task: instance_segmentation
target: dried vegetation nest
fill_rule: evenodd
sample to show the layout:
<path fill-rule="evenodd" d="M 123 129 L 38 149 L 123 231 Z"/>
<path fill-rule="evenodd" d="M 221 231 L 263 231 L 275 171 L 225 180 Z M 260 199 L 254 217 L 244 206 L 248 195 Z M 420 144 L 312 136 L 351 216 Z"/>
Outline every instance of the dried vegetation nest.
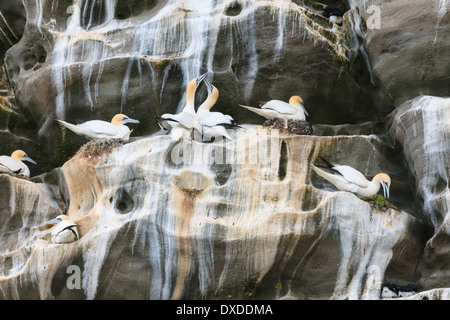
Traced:
<path fill-rule="evenodd" d="M 264 122 L 263 126 L 269 127 L 273 129 L 277 129 L 281 131 L 286 131 L 292 134 L 301 135 L 313 135 L 313 129 L 310 123 L 306 121 L 302 120 L 288 120 L 276 118 L 277 119 L 269 119 Z"/>

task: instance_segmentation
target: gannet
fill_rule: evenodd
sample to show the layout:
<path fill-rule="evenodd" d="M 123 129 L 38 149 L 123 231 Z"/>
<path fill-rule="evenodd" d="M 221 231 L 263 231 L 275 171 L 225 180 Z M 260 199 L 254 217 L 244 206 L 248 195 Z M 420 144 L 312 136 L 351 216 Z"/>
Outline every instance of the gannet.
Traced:
<path fill-rule="evenodd" d="M 232 140 L 231 136 L 228 134 L 226 129 L 239 127 L 236 123 L 234 119 L 229 115 L 224 114 L 220 112 L 211 112 L 210 109 L 214 106 L 217 101 L 219 96 L 219 92 L 217 88 L 210 83 L 205 79 L 204 81 L 207 87 L 208 92 L 208 96 L 206 100 L 200 105 L 197 111 L 196 118 L 194 126 L 197 131 L 202 134 L 204 140 L 211 140 L 212 137 L 220 137 L 224 136 L 228 139 Z"/>
<path fill-rule="evenodd" d="M 256 108 L 244 105 L 240 105 L 240 106 L 256 113 L 268 119 L 274 119 L 276 118 L 288 120 L 306 120 L 306 116 L 310 116 L 309 115 L 304 106 L 302 97 L 297 96 L 292 96 L 288 103 L 278 100 L 271 100 L 267 102 L 260 101 L 260 108 Z"/>
<path fill-rule="evenodd" d="M 322 14 L 322 15 L 326 17 L 331 21 L 339 25 L 342 25 L 343 19 L 343 14 L 344 14 L 339 8 L 335 8 L 328 6 L 327 6 L 323 9 Z"/>
<path fill-rule="evenodd" d="M 382 295 L 381 293 L 382 298 L 386 299 L 387 298 L 398 298 L 399 287 L 397 285 L 393 284 L 388 284 L 384 286 L 383 285 L 382 291 Z"/>
<path fill-rule="evenodd" d="M 389 298 L 408 297 L 417 294 L 417 289 L 415 285 L 411 283 L 407 284 L 409 285 L 401 286 L 396 284 L 390 283 L 388 283 L 383 286 L 382 291 L 382 298 Z"/>
<path fill-rule="evenodd" d="M 417 294 L 417 289 L 415 285 L 411 283 L 407 284 L 409 285 L 401 286 L 399 289 L 398 296 L 401 297 L 407 297 Z"/>
<path fill-rule="evenodd" d="M 367 180 L 362 173 L 351 167 L 346 165 L 334 165 L 323 158 L 320 157 L 326 164 L 329 169 L 335 173 L 335 174 L 328 173 L 318 168 L 319 166 L 311 166 L 317 174 L 330 182 L 342 191 L 346 191 L 355 193 L 360 196 L 369 197 L 377 193 L 382 185 L 385 199 L 389 199 L 389 189 L 391 182 L 390 177 L 384 173 L 379 173 L 373 177 L 372 181 Z"/>
<path fill-rule="evenodd" d="M 5 172 L 19 174 L 29 178 L 30 175 L 30 169 L 21 161 L 27 161 L 37 165 L 35 161 L 28 157 L 24 151 L 20 150 L 17 150 L 12 153 L 10 157 L 5 155 L 0 156 L 0 172 Z"/>
<path fill-rule="evenodd" d="M 57 120 L 63 125 L 75 133 L 88 139 L 111 138 L 123 139 L 127 142 L 132 131 L 124 124 L 129 123 L 140 123 L 138 120 L 132 119 L 127 116 L 123 114 L 117 114 L 112 118 L 111 122 L 108 122 L 100 120 L 93 120 L 85 122 L 81 124 L 75 125 L 68 123 L 62 120 Z"/>
<path fill-rule="evenodd" d="M 70 219 L 67 215 L 61 215 L 47 222 L 47 224 L 52 224 L 56 223 L 57 224 L 54 228 L 51 234 L 52 243 L 57 244 L 66 243 L 70 243 L 75 241 L 79 239 L 79 235 L 77 229 L 77 225 L 72 221 Z"/>
<path fill-rule="evenodd" d="M 195 93 L 197 88 L 206 76 L 207 74 L 205 73 L 189 82 L 186 89 L 186 102 L 185 106 L 181 112 L 177 114 L 172 114 L 168 113 L 164 114 L 160 117 L 155 117 L 159 126 L 160 126 L 161 130 L 166 131 L 170 130 L 176 127 L 184 126 L 186 128 L 190 131 L 194 127 L 194 123 L 196 114 L 195 109 Z"/>

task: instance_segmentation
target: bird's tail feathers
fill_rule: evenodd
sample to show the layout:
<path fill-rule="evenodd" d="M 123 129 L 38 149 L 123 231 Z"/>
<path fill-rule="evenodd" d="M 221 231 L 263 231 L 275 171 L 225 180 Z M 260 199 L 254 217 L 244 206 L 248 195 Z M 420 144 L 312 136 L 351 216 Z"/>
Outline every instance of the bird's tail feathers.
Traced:
<path fill-rule="evenodd" d="M 56 119 L 60 124 L 69 129 L 73 131 L 74 130 L 75 130 L 79 129 L 77 125 L 74 125 L 65 121 L 57 119 Z"/>
<path fill-rule="evenodd" d="M 331 169 L 335 166 L 334 165 L 330 163 L 330 162 L 323 158 L 324 157 L 319 156 L 320 159 L 326 164 L 329 169 Z"/>
<path fill-rule="evenodd" d="M 243 105 L 238 105 L 249 110 L 257 114 L 266 118 L 268 118 L 267 115 L 267 109 L 264 109 L 252 107 Z"/>
<path fill-rule="evenodd" d="M 238 128 L 242 128 L 243 130 L 243 127 L 234 123 L 221 123 L 217 124 L 217 125 L 225 127 L 227 129 Z"/>
<path fill-rule="evenodd" d="M 170 126 L 166 127 L 164 124 L 165 120 L 166 122 L 169 121 L 178 122 L 177 120 L 170 118 L 163 118 L 159 116 L 155 115 L 154 117 L 158 125 L 162 131 L 166 131 L 170 130 Z"/>

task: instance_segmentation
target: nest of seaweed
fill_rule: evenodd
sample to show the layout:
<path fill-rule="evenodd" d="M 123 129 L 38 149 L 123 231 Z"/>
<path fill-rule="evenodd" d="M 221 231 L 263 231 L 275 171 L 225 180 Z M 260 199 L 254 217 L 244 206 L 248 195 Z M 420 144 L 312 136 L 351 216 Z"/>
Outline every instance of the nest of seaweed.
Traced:
<path fill-rule="evenodd" d="M 310 123 L 306 121 L 302 120 L 296 120 L 290 119 L 286 120 L 284 119 L 276 118 L 274 119 L 269 119 L 264 122 L 263 126 L 272 128 L 273 129 L 277 129 L 281 131 L 286 131 L 292 134 L 301 135 L 313 135 L 313 129 Z"/>
<path fill-rule="evenodd" d="M 382 195 L 376 194 L 375 195 L 368 197 L 359 197 L 360 199 L 370 203 L 372 208 L 383 212 L 389 209 L 395 209 L 393 210 L 399 211 L 399 209 L 395 206 L 388 202 Z"/>

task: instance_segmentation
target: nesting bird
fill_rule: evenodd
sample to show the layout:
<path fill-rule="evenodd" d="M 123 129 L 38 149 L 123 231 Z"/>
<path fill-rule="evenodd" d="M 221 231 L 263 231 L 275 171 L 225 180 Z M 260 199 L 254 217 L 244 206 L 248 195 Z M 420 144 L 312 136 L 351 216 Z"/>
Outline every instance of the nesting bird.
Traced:
<path fill-rule="evenodd" d="M 334 8 L 329 6 L 327 6 L 323 9 L 322 14 L 322 15 L 329 19 L 331 21 L 341 26 L 343 22 L 343 17 L 344 13 L 338 8 Z"/>
<path fill-rule="evenodd" d="M 382 290 L 381 297 L 385 299 L 390 298 L 398 298 L 398 286 L 390 284 L 383 286 Z"/>
<path fill-rule="evenodd" d="M 93 120 L 85 122 L 81 124 L 75 125 L 68 123 L 62 120 L 56 120 L 61 124 L 73 132 L 90 140 L 92 139 L 111 138 L 121 139 L 127 141 L 129 140 L 129 137 L 132 131 L 124 124 L 131 123 L 139 123 L 139 121 L 131 118 L 123 114 L 117 114 L 112 118 L 111 122 L 108 122 L 100 120 Z"/>
<path fill-rule="evenodd" d="M 26 153 L 22 150 L 16 150 L 9 156 L 4 155 L 0 157 L 0 172 L 4 172 L 17 174 L 22 175 L 26 177 L 30 177 L 30 171 L 28 167 L 22 161 L 27 161 L 37 165 L 35 161 L 28 157 Z"/>
<path fill-rule="evenodd" d="M 210 141 L 212 138 L 223 137 L 232 140 L 232 137 L 228 133 L 226 129 L 239 127 L 234 119 L 229 115 L 224 114 L 220 112 L 211 112 L 210 110 L 215 104 L 219 96 L 219 92 L 217 88 L 210 83 L 209 83 L 207 79 L 204 79 L 208 91 L 208 95 L 206 99 L 199 107 L 197 111 L 194 127 L 202 136 L 202 140 Z"/>
<path fill-rule="evenodd" d="M 160 117 L 155 117 L 155 118 L 162 131 L 171 131 L 172 139 L 177 140 L 184 136 L 190 135 L 191 132 L 194 127 L 195 117 L 196 119 L 195 104 L 195 94 L 196 90 L 200 84 L 206 76 L 206 73 L 190 81 L 187 86 L 186 93 L 186 102 L 185 106 L 181 112 L 176 114 L 170 114 L 168 113 L 164 114 Z"/>
<path fill-rule="evenodd" d="M 47 224 L 58 224 L 54 228 L 51 234 L 52 243 L 56 244 L 69 243 L 73 242 L 79 239 L 79 235 L 77 229 L 77 225 L 72 221 L 70 219 L 67 215 L 61 215 L 47 222 Z"/>
<path fill-rule="evenodd" d="M 317 174 L 330 182 L 340 190 L 355 193 L 360 196 L 369 197 L 377 193 L 382 186 L 385 199 L 389 199 L 389 189 L 391 181 L 390 177 L 384 173 L 379 173 L 373 177 L 372 181 L 368 181 L 362 173 L 351 167 L 346 165 L 335 165 L 320 157 L 326 165 L 326 167 L 315 165 L 311 166 Z M 326 168 L 330 169 L 333 173 L 328 173 L 318 168 L 320 167 Z"/>
<path fill-rule="evenodd" d="M 306 116 L 310 116 L 309 115 L 304 106 L 303 99 L 299 96 L 292 96 L 288 103 L 278 100 L 271 100 L 267 102 L 259 101 L 260 108 L 256 108 L 244 105 L 240 105 L 240 106 L 258 114 L 259 115 L 264 117 L 267 119 L 273 119 L 298 120 L 306 120 Z"/>
<path fill-rule="evenodd" d="M 385 284 L 382 289 L 382 295 L 381 293 L 382 298 L 391 298 L 408 297 L 417 294 L 417 289 L 415 285 L 411 283 L 407 284 L 409 285 L 401 286 L 396 284 L 390 283 Z"/>

